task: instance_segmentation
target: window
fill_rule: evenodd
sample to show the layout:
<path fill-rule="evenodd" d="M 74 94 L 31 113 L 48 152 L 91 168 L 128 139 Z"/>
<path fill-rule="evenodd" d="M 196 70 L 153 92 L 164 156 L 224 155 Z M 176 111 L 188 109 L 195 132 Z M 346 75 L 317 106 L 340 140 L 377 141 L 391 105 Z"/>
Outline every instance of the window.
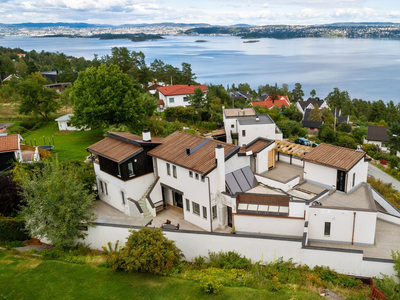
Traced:
<path fill-rule="evenodd" d="M 201 176 L 201 181 L 204 182 L 205 182 L 205 176 Z"/>
<path fill-rule="evenodd" d="M 199 174 L 195 173 L 195 179 L 198 180 L 199 180 Z"/>
<path fill-rule="evenodd" d="M 326 236 L 330 236 L 331 228 L 331 222 L 325 222 L 324 235 Z"/>
<path fill-rule="evenodd" d="M 231 128 L 234 128 L 234 124 L 231 124 Z"/>
<path fill-rule="evenodd" d="M 203 206 L 202 208 L 203 212 L 203 218 L 206 219 L 207 219 L 207 208 Z"/>
<path fill-rule="evenodd" d="M 108 195 L 108 192 L 107 183 L 104 183 L 105 190 L 105 194 Z"/>
<path fill-rule="evenodd" d="M 128 173 L 129 177 L 131 177 L 135 175 L 134 173 L 134 169 L 133 164 L 134 163 L 130 162 L 128 164 Z"/>
<path fill-rule="evenodd" d="M 242 130 L 242 136 L 245 137 L 246 135 L 246 131 L 244 130 Z"/>
<path fill-rule="evenodd" d="M 215 219 L 217 218 L 217 205 L 214 205 L 212 208 L 212 218 Z"/>
<path fill-rule="evenodd" d="M 198 204 L 194 202 L 192 202 L 192 209 L 194 214 L 199 215 L 200 215 L 200 208 L 199 204 Z"/>
<path fill-rule="evenodd" d="M 186 102 L 188 101 L 187 97 L 183 97 L 183 101 Z"/>
<path fill-rule="evenodd" d="M 189 175 L 192 179 L 193 177 L 193 172 L 191 171 L 189 171 Z"/>
<path fill-rule="evenodd" d="M 121 191 L 122 203 L 125 204 L 125 196 L 123 191 Z"/>
<path fill-rule="evenodd" d="M 120 164 L 118 164 L 118 177 L 121 177 L 121 171 Z"/>
<path fill-rule="evenodd" d="M 175 165 L 173 165 L 173 177 L 176 178 L 177 178 L 177 169 Z"/>
<path fill-rule="evenodd" d="M 169 98 L 169 103 L 174 103 L 174 98 Z"/>
<path fill-rule="evenodd" d="M 353 178 L 352 187 L 354 187 L 355 183 L 355 179 L 356 173 L 353 173 Z"/>
<path fill-rule="evenodd" d="M 186 210 L 190 212 L 190 203 L 189 199 L 186 199 Z"/>
<path fill-rule="evenodd" d="M 104 193 L 104 186 L 102 181 L 100 179 L 99 184 L 100 182 L 100 188 L 102 193 Z"/>
<path fill-rule="evenodd" d="M 166 164 L 167 168 L 167 174 L 170 175 L 171 175 L 170 164 L 168 163 Z"/>

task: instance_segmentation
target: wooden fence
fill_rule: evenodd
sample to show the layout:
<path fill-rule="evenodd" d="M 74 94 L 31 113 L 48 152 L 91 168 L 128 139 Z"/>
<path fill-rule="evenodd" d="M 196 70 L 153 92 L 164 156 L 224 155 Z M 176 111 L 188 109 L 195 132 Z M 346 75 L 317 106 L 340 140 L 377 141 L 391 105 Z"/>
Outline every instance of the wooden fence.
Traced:
<path fill-rule="evenodd" d="M 51 157 L 51 152 L 47 150 L 39 148 L 38 147 L 38 151 L 39 153 L 41 158 L 46 158 Z M 36 149 L 36 147 L 31 146 L 23 144 L 20 145 L 22 151 L 24 150 L 31 151 L 35 151 Z"/>
<path fill-rule="evenodd" d="M 386 296 L 374 285 L 373 279 L 372 278 L 370 282 L 371 288 L 371 299 L 383 300 L 387 300 Z"/>

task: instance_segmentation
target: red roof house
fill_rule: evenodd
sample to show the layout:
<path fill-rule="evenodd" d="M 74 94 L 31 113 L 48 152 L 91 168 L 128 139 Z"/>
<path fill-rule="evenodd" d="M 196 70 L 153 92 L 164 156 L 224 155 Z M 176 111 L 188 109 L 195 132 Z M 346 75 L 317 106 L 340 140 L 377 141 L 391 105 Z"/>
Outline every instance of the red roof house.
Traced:
<path fill-rule="evenodd" d="M 273 102 L 269 95 L 265 101 L 260 101 L 252 102 L 252 105 L 255 106 L 267 107 L 269 109 L 275 106 L 281 107 L 283 104 L 285 107 L 289 107 L 290 106 L 290 102 L 287 96 L 282 96 L 278 95 L 277 97 L 278 99 L 274 101 Z"/>
<path fill-rule="evenodd" d="M 194 94 L 195 89 L 200 88 L 204 94 L 208 91 L 207 85 L 172 85 L 170 86 L 166 86 L 158 87 L 157 89 L 159 92 L 159 110 L 162 110 L 167 107 L 186 106 L 190 106 L 187 96 Z"/>

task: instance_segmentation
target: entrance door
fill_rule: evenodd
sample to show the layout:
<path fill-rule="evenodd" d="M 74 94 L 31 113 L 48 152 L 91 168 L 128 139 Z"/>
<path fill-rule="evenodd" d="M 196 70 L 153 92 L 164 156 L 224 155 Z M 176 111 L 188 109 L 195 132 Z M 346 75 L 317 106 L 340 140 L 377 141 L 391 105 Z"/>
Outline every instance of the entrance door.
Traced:
<path fill-rule="evenodd" d="M 162 185 L 161 190 L 162 188 L 162 195 L 163 207 L 166 208 L 166 202 L 165 193 L 165 189 Z"/>
<path fill-rule="evenodd" d="M 172 193 L 173 195 L 173 199 L 174 205 L 183 209 L 183 199 L 182 195 L 178 193 L 173 191 Z"/>
<path fill-rule="evenodd" d="M 229 227 L 233 228 L 232 227 L 232 208 L 228 206 L 227 209 L 228 226 Z"/>
<path fill-rule="evenodd" d="M 337 184 L 336 186 L 338 191 L 340 191 L 344 192 L 345 190 L 345 183 L 346 173 L 343 171 L 338 170 L 337 175 Z"/>

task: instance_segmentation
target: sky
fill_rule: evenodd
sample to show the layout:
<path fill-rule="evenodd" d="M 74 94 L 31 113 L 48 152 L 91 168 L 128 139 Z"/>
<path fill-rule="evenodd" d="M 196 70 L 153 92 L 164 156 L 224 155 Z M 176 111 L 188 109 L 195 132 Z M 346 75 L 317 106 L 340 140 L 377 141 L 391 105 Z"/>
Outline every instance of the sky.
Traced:
<path fill-rule="evenodd" d="M 183 23 L 205 23 L 216 25 L 248 24 L 253 25 L 274 25 L 278 24 L 299 25 L 325 24 L 339 22 L 400 22 L 400 0 L 265 0 L 172 0 L 0 0 L 0 23 L 8 24 L 30 22 L 84 22 L 92 24 L 109 24 L 113 25 L 168 22 Z"/>

